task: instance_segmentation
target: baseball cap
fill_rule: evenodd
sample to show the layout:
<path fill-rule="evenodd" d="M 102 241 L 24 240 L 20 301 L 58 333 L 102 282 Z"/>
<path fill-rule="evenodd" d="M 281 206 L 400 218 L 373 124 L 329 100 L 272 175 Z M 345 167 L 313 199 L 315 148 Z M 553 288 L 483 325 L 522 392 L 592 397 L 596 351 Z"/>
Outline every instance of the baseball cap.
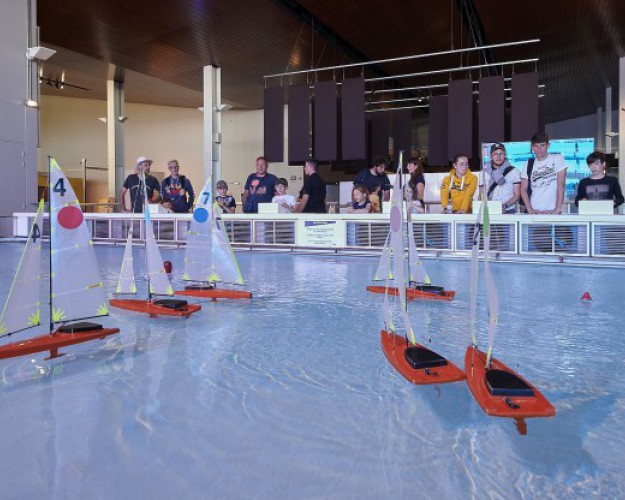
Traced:
<path fill-rule="evenodd" d="M 490 153 L 491 153 L 496 150 L 499 149 L 503 150 L 505 153 L 506 149 L 503 143 L 501 143 L 497 142 L 492 145 L 490 149 Z"/>
<path fill-rule="evenodd" d="M 136 163 L 137 167 L 140 163 L 147 161 L 149 164 L 151 166 L 153 162 L 152 160 L 148 159 L 144 156 L 140 156 L 137 160 Z"/>

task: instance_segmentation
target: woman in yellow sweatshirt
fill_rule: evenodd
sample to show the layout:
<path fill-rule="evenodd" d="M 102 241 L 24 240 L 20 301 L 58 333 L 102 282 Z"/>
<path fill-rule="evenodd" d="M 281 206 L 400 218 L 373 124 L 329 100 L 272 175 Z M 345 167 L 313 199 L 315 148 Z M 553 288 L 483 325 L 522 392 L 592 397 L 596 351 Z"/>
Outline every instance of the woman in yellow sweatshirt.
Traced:
<path fill-rule="evenodd" d="M 470 172 L 468 157 L 462 154 L 454 156 L 453 167 L 449 175 L 445 177 L 441 186 L 441 200 L 444 213 L 456 213 L 460 214 L 471 213 L 473 196 L 478 184 L 478 178 Z"/>

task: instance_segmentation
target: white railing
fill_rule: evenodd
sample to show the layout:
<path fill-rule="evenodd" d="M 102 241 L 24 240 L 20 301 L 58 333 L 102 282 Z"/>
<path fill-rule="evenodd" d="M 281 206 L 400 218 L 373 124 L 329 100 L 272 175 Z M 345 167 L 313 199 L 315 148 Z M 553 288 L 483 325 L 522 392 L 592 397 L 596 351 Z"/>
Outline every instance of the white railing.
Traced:
<path fill-rule="evenodd" d="M 491 215 L 491 248 L 499 260 L 522 260 L 556 262 L 590 262 L 625 267 L 625 215 L 588 216 L 566 215 Z M 355 215 L 351 214 L 227 214 L 222 217 L 230 240 L 235 247 L 248 248 L 270 248 L 373 251 L 383 247 L 389 228 L 388 214 Z M 412 217 L 416 246 L 426 254 L 467 256 L 471 249 L 475 215 L 422 214 Z M 143 220 L 139 215 L 88 213 L 85 217 L 95 242 L 116 244 L 125 241 L 130 223 L 135 224 L 134 238 L 141 241 L 144 236 Z M 157 240 L 163 245 L 184 245 L 191 214 L 153 214 L 152 218 Z M 16 213 L 14 217 L 14 235 L 26 238 L 34 213 Z M 44 223 L 44 234 L 48 229 Z"/>

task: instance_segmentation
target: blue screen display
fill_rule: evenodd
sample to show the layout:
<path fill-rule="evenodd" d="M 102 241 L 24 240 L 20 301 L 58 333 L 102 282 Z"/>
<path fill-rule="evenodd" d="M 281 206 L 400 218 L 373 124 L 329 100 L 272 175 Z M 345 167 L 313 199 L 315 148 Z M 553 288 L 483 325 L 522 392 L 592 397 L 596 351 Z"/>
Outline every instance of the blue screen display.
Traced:
<path fill-rule="evenodd" d="M 574 200 L 576 193 L 578 184 L 581 179 L 591 175 L 585 161 L 587 156 L 594 151 L 594 138 L 572 138 L 570 139 L 556 139 L 550 140 L 550 145 L 549 152 L 562 154 L 567 165 L 565 198 L 568 200 Z M 508 159 L 510 164 L 522 170 L 528 159 L 532 157 L 531 144 L 528 140 L 521 142 L 504 142 Z M 482 163 L 482 169 L 490 165 L 490 148 L 493 143 L 483 143 L 481 151 Z"/>

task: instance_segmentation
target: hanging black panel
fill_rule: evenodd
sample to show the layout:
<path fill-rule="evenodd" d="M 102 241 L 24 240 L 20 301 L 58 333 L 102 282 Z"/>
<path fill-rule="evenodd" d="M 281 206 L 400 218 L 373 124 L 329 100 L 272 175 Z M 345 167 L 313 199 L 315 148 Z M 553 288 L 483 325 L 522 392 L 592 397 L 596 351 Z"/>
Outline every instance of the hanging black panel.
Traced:
<path fill-rule="evenodd" d="M 337 158 L 337 116 L 338 112 L 337 105 L 337 86 L 335 81 L 320 82 L 315 85 L 314 106 L 314 133 L 313 137 L 314 155 L 315 159 L 322 161 L 335 161 Z"/>
<path fill-rule="evenodd" d="M 448 133 L 448 96 L 436 96 L 430 98 L 429 117 L 428 164 L 431 166 L 447 166 L 449 157 L 447 153 L 448 147 L 447 135 Z"/>
<path fill-rule="evenodd" d="M 448 135 L 448 145 L 447 149 L 448 157 L 451 158 L 460 153 L 465 154 L 472 159 L 473 146 L 472 142 L 473 132 L 473 85 L 471 79 L 463 80 L 451 81 L 449 85 L 448 121 L 447 125 Z"/>
<path fill-rule="evenodd" d="M 343 80 L 341 88 L 341 114 L 342 159 L 347 160 L 358 160 L 366 158 L 365 125 L 365 85 L 364 78 L 360 77 Z"/>
<path fill-rule="evenodd" d="M 306 161 L 310 156 L 310 110 L 309 89 L 308 84 L 289 86 L 288 119 L 288 157 L 289 163 L 294 163 Z"/>
<path fill-rule="evenodd" d="M 533 72 L 529 73 L 521 73 L 512 76 L 511 87 L 511 141 L 528 141 L 539 130 L 539 107 L 538 88 L 539 82 L 538 73 Z"/>
<path fill-rule="evenodd" d="M 283 162 L 284 131 L 284 96 L 283 87 L 277 86 L 265 89 L 264 98 L 264 154 L 270 162 Z"/>
<path fill-rule="evenodd" d="M 381 155 L 387 157 L 389 152 L 389 112 L 377 112 L 371 113 L 370 146 L 370 158 L 373 159 L 377 156 Z"/>
<path fill-rule="evenodd" d="M 478 139 L 479 143 L 501 142 L 505 141 L 504 128 L 505 109 L 504 76 L 494 76 L 492 77 L 484 77 L 479 79 L 479 102 L 478 106 L 479 126 L 479 134 Z"/>
<path fill-rule="evenodd" d="M 399 158 L 399 150 L 404 152 L 403 158 L 404 166 L 406 161 L 410 156 L 412 144 L 412 110 L 410 109 L 393 110 L 393 135 L 394 153 L 393 158 L 396 163 Z"/>

